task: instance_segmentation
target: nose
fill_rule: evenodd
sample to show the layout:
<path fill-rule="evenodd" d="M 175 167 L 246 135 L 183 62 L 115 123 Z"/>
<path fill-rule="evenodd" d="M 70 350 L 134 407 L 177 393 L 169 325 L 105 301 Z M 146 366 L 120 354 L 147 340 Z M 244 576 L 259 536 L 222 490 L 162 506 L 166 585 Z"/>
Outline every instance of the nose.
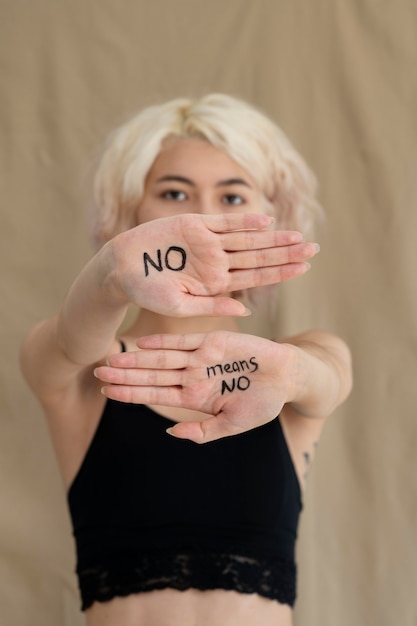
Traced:
<path fill-rule="evenodd" d="M 206 196 L 201 195 L 195 202 L 195 212 L 202 215 L 208 215 L 219 214 L 223 213 L 222 206 L 212 197 L 208 195 Z"/>

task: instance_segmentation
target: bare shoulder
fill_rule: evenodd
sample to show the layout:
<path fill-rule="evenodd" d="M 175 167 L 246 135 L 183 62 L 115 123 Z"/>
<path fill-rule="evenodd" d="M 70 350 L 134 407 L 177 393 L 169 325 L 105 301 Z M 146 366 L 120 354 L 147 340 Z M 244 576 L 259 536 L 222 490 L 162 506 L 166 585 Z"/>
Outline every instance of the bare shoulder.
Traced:
<path fill-rule="evenodd" d="M 62 394 L 77 393 L 82 395 L 90 393 L 90 387 L 96 384 L 92 375 L 95 367 L 107 358 L 111 354 L 120 349 L 120 345 L 116 338 L 111 339 L 100 360 L 86 358 L 85 362 L 75 363 L 65 351 L 60 342 L 57 327 L 59 317 L 55 316 L 40 322 L 29 331 L 23 340 L 20 351 L 20 363 L 21 369 L 27 383 L 42 404 L 54 403 L 54 397 L 60 398 Z"/>
<path fill-rule="evenodd" d="M 20 354 L 21 369 L 28 385 L 42 407 L 47 421 L 52 441 L 65 483 L 69 484 L 74 476 L 83 458 L 99 422 L 106 400 L 100 392 L 101 385 L 94 376 L 94 369 L 99 363 L 78 364 L 71 361 L 60 347 L 56 337 L 56 317 L 41 322 L 29 331 L 22 343 Z M 108 354 L 115 352 L 120 348 L 116 338 Z"/>

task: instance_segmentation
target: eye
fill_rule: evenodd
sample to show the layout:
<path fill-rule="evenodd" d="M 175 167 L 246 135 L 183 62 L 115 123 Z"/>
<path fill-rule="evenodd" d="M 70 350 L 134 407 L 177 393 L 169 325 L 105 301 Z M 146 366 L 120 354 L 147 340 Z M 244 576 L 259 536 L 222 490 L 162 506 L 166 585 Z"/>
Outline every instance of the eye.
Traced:
<path fill-rule="evenodd" d="M 237 194 L 225 194 L 222 198 L 222 203 L 229 205 L 237 206 L 241 205 L 245 203 L 245 199 L 241 196 Z"/>
<path fill-rule="evenodd" d="M 179 202 L 183 201 L 187 199 L 187 195 L 184 191 L 176 190 L 169 190 L 162 193 L 162 196 L 164 199 L 171 200 Z"/>

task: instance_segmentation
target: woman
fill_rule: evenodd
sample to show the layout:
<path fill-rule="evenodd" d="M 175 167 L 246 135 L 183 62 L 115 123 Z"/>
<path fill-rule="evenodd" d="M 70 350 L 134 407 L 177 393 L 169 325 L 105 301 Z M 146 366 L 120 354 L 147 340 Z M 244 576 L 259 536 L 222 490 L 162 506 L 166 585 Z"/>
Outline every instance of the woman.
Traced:
<path fill-rule="evenodd" d="M 178 100 L 146 109 L 111 135 L 96 170 L 92 232 L 100 249 L 74 281 L 58 314 L 38 324 L 26 337 L 22 349 L 22 368 L 28 382 L 44 408 L 66 486 L 77 549 L 77 569 L 83 605 L 89 626 L 217 625 L 291 625 L 296 589 L 294 549 L 307 463 L 311 462 L 325 418 L 345 399 L 351 386 L 349 349 L 338 337 L 315 330 L 289 339 L 274 341 L 240 333 L 235 319 L 249 313 L 239 298 L 249 289 L 288 280 L 306 272 L 319 246 L 305 242 L 299 230 L 304 228 L 317 210 L 314 177 L 279 129 L 261 113 L 237 99 L 212 94 L 196 101 Z M 128 331 L 117 333 L 131 303 L 140 309 Z M 278 230 L 271 230 L 272 214 Z"/>

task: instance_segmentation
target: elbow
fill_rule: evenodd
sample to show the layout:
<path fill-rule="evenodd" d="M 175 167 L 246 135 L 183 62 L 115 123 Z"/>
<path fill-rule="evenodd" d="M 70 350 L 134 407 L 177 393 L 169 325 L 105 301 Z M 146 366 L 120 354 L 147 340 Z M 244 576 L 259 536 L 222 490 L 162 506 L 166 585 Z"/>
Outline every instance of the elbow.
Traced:
<path fill-rule="evenodd" d="M 333 361 L 339 380 L 339 390 L 338 405 L 344 402 L 349 396 L 353 387 L 353 369 L 352 354 L 350 348 L 344 340 L 338 337 L 334 337 L 331 352 L 333 357 Z"/>

